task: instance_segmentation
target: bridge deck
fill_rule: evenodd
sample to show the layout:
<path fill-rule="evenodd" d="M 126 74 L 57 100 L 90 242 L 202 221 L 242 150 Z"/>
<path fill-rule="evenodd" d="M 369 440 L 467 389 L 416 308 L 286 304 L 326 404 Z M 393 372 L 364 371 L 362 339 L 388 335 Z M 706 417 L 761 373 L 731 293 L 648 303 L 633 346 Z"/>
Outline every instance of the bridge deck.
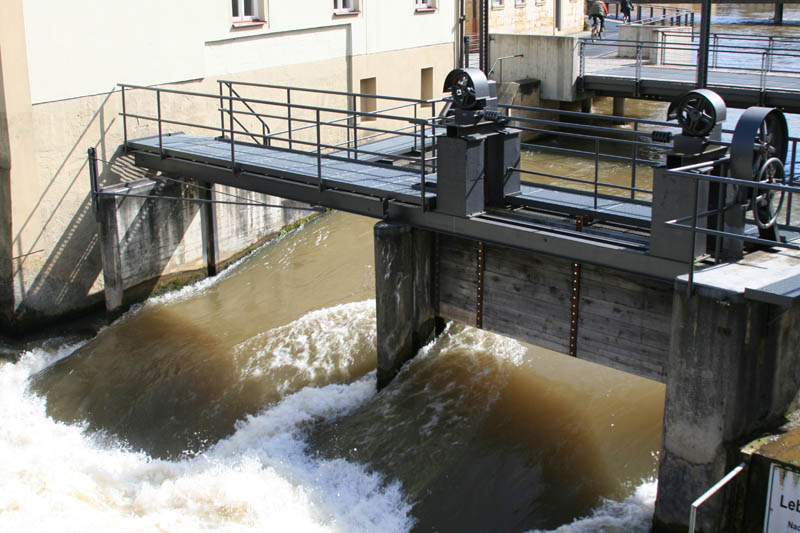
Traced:
<path fill-rule="evenodd" d="M 411 204 L 421 205 L 420 174 L 415 170 L 325 154 L 318 161 L 317 154 L 274 147 L 236 143 L 234 157 L 231 153 L 231 145 L 228 140 L 206 137 L 198 137 L 181 134 L 163 136 L 162 144 L 164 156 L 231 168 L 233 159 L 238 170 L 319 186 L 319 176 L 321 172 L 324 187 L 402 201 Z M 160 154 L 158 136 L 128 142 L 129 149 L 155 154 Z M 425 191 L 426 204 L 430 204 L 436 195 L 431 191 Z M 428 175 L 425 181 L 435 183 L 436 175 Z M 344 156 L 347 152 L 338 152 Z"/>
<path fill-rule="evenodd" d="M 641 97 L 666 101 L 670 101 L 679 94 L 696 87 L 696 70 L 694 66 L 662 65 L 643 64 L 637 78 L 636 59 L 611 57 L 602 55 L 588 58 L 585 73 L 581 80 L 584 90 L 607 96 Z M 710 69 L 708 73 L 708 88 L 717 92 L 730 107 L 746 107 L 757 104 L 781 107 L 785 112 L 800 113 L 800 75 L 770 73 L 766 75 L 765 90 L 761 91 L 761 77 L 759 73 L 724 69 Z"/>

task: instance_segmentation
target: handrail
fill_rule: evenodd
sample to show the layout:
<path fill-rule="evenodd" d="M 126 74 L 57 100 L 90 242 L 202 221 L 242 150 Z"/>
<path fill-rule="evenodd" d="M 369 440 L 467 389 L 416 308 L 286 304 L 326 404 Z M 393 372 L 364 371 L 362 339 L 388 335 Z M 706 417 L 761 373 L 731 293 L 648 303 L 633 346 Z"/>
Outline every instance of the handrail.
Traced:
<path fill-rule="evenodd" d="M 717 492 L 732 479 L 744 470 L 746 464 L 742 462 L 713 486 L 700 497 L 694 501 L 691 505 L 689 528 L 689 533 L 694 533 L 696 524 L 696 513 L 698 508 L 707 500 Z"/>

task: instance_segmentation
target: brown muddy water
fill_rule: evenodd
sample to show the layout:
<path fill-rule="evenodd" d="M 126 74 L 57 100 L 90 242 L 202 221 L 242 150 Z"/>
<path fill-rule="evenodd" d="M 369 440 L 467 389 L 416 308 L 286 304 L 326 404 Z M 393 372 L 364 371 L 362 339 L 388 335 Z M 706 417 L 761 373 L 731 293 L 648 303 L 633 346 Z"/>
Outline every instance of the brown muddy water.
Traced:
<path fill-rule="evenodd" d="M 0 435 L 0 525 L 4 531 L 23 531 L 35 520 L 45 530 L 189 531 L 215 529 L 230 531 L 523 531 L 567 527 L 561 531 L 645 531 L 652 511 L 664 396 L 664 386 L 454 323 L 412 361 L 386 390 L 375 393 L 375 324 L 372 234 L 373 220 L 332 212 L 267 246 L 215 278 L 143 303 L 87 341 L 52 339 L 0 368 L 0 396 L 5 417 Z"/>
<path fill-rule="evenodd" d="M 375 323 L 372 230 L 375 220 L 331 212 L 270 244 L 215 277 L 141 304 L 91 338 L 51 338 L 23 351 L 14 362 L 0 362 L 0 531 L 270 531 L 495 531 L 624 532 L 648 530 L 654 502 L 665 386 L 455 323 L 416 356 L 386 390 L 375 392 Z M 527 155 L 528 164 L 547 173 L 554 168 L 591 175 L 594 161 Z M 663 120 L 662 106 L 630 101 L 628 114 Z M 629 168 L 610 166 L 602 172 L 610 179 L 628 180 Z M 595 111 L 610 113 L 610 101 L 599 101 Z"/>

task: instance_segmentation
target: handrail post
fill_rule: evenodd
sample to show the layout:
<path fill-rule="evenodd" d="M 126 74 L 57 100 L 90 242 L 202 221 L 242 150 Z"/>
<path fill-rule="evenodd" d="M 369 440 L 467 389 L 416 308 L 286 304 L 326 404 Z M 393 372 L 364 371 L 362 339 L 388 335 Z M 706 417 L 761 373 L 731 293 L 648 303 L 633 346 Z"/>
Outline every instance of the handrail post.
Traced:
<path fill-rule="evenodd" d="M 635 73 L 636 77 L 635 82 L 635 96 L 638 97 L 640 96 L 640 87 L 642 67 L 642 44 L 637 42 L 636 51 L 636 62 Z"/>
<path fill-rule="evenodd" d="M 596 211 L 598 204 L 599 180 L 599 167 L 600 159 L 599 138 L 595 138 L 595 164 L 594 187 L 594 197 L 593 202 L 594 208 Z"/>
<path fill-rule="evenodd" d="M 221 138 L 224 138 L 225 129 L 224 118 L 224 103 L 223 82 L 218 80 L 219 91 L 220 123 L 220 134 Z"/>
<path fill-rule="evenodd" d="M 687 288 L 687 297 L 691 297 L 693 292 L 694 276 L 695 249 L 696 245 L 697 225 L 698 195 L 699 197 L 699 179 L 694 179 L 695 184 L 692 217 L 691 242 L 689 253 L 689 274 Z"/>
<path fill-rule="evenodd" d="M 795 164 L 797 152 L 797 140 L 792 141 L 792 152 L 790 167 L 788 184 L 791 186 L 795 180 Z M 790 192 L 788 196 L 785 223 L 787 225 L 791 224 L 792 201 L 794 194 Z"/>
<path fill-rule="evenodd" d="M 288 144 L 289 149 L 291 150 L 293 146 L 292 125 L 292 119 L 291 92 L 291 88 L 287 88 L 287 114 L 288 136 L 289 139 Z"/>
<path fill-rule="evenodd" d="M 125 91 L 125 87 L 123 84 L 121 88 L 122 104 L 123 128 L 123 137 L 124 141 L 123 145 L 127 150 L 127 141 L 128 137 L 127 132 L 127 123 L 126 104 Z"/>
<path fill-rule="evenodd" d="M 164 159 L 165 157 L 163 149 L 162 132 L 161 101 L 161 93 L 160 89 L 156 89 L 157 107 L 157 121 L 158 125 L 159 145 L 159 154 L 161 159 Z"/>
<path fill-rule="evenodd" d="M 233 104 L 232 89 L 229 84 L 229 111 L 228 109 L 229 117 L 230 136 L 231 150 L 231 165 L 232 171 L 235 176 L 236 173 L 235 151 L 234 132 L 234 123 Z"/>
<path fill-rule="evenodd" d="M 324 189 L 322 174 L 321 144 L 321 132 L 320 115 L 320 111 L 318 108 L 315 110 L 316 120 L 316 136 L 317 158 L 317 171 L 319 183 L 319 192 L 322 193 Z"/>
<path fill-rule="evenodd" d="M 421 197 L 421 205 L 423 212 L 426 211 L 425 200 L 426 200 L 425 195 L 426 191 L 425 187 L 426 167 L 425 137 L 425 122 L 423 122 L 421 128 L 422 143 L 421 156 L 421 181 L 420 185 Z"/>
<path fill-rule="evenodd" d="M 760 88 L 763 98 L 763 94 L 766 89 L 767 79 L 767 73 L 769 58 L 769 51 L 767 50 L 762 53 L 762 58 Z"/>
<path fill-rule="evenodd" d="M 434 171 L 438 171 L 438 159 L 437 152 L 438 146 L 435 126 L 436 116 L 436 103 L 432 101 L 432 127 L 431 131 L 432 139 L 432 150 L 431 150 L 433 162 L 432 163 L 432 168 Z M 423 143 L 423 153 L 426 146 Z"/>
<path fill-rule="evenodd" d="M 633 149 L 632 171 L 631 182 L 631 199 L 635 199 L 636 179 L 639 143 L 638 138 L 638 121 L 634 122 Z"/>
<path fill-rule="evenodd" d="M 358 160 L 358 116 L 354 113 L 357 111 L 356 98 L 355 94 L 351 95 L 352 101 L 352 108 L 354 112 L 353 117 L 353 136 L 354 158 L 356 160 Z"/>
<path fill-rule="evenodd" d="M 417 137 L 418 125 L 416 121 L 418 117 L 418 105 L 416 102 L 413 107 L 414 124 L 413 147 L 413 151 L 417 151 Z"/>

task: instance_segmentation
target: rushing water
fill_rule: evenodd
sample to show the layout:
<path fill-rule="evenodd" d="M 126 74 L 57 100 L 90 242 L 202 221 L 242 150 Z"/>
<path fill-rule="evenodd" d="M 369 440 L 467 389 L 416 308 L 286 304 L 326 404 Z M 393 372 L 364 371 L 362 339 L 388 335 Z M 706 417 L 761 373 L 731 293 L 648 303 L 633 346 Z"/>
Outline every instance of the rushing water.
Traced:
<path fill-rule="evenodd" d="M 372 220 L 333 212 L 279 239 L 212 279 L 145 302 L 93 336 L 50 339 L 28 347 L 11 362 L 0 362 L 0 531 L 382 531 L 495 531 L 624 532 L 648 530 L 655 496 L 664 394 L 662 385 L 454 323 L 413 359 L 384 391 L 375 392 L 375 325 Z M 665 105 L 631 101 L 626 106 L 631 116 L 664 119 Z M 755 16 L 743 6 L 714 6 L 735 20 Z M 566 163 L 537 154 L 536 169 L 546 172 Z M 571 159 L 569 171 L 591 174 L 594 165 Z M 597 111 L 610 113 L 610 101 L 599 101 Z M 611 166 L 603 172 L 625 174 L 628 170 Z"/>
<path fill-rule="evenodd" d="M 528 346 L 455 323 L 417 356 L 389 387 L 375 393 L 375 340 L 371 220 L 334 212 L 268 246 L 217 277 L 142 304 L 89 340 L 52 339 L 0 367 L 0 396 L 4 417 L 0 438 L 0 531 L 24 531 L 36 522 L 42 530 L 196 531 L 206 529 L 328 531 L 524 531 L 538 529 L 630 531 L 647 529 L 654 496 L 664 392 L 662 385 Z"/>

